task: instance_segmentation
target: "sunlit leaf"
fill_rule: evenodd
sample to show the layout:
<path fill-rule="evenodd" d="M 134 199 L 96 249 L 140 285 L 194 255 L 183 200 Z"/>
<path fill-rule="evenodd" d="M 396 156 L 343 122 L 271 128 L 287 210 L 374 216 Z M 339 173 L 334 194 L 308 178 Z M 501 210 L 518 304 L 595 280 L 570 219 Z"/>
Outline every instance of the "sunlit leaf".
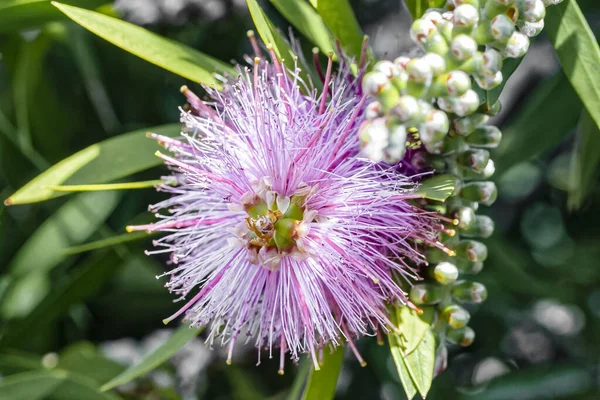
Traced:
<path fill-rule="evenodd" d="M 52 5 L 50 0 L 2 0 L 0 3 L 0 32 L 7 32 L 14 31 L 36 27 L 51 21 L 65 19 L 64 15 L 54 7 Z M 95 8 L 107 2 L 104 0 L 65 0 L 64 3 L 76 5 L 83 8 Z"/>
<path fill-rule="evenodd" d="M 395 308 L 395 323 L 398 328 L 401 342 L 401 346 L 403 350 L 403 354 L 409 354 L 413 352 L 424 338 L 427 331 L 431 329 L 431 324 L 433 316 L 433 311 L 428 307 L 423 307 L 423 314 L 419 315 L 413 310 L 405 306 Z"/>
<path fill-rule="evenodd" d="M 164 181 L 158 180 L 149 180 L 151 181 L 130 182 L 107 184 L 76 185 L 49 185 L 47 188 L 54 191 L 61 192 L 82 192 L 105 191 L 119 190 L 142 189 L 153 187 L 162 183 Z"/>
<path fill-rule="evenodd" d="M 445 201 L 454 191 L 456 183 L 456 178 L 449 174 L 440 174 L 427 179 L 420 183 L 419 187 L 415 193 L 420 194 L 425 198 L 438 201 Z"/>
<path fill-rule="evenodd" d="M 423 339 L 413 352 L 403 357 L 405 364 L 414 384 L 414 385 L 423 398 L 425 398 L 431 386 L 433 378 L 435 359 L 435 337 L 431 330 L 427 330 Z"/>
<path fill-rule="evenodd" d="M 129 382 L 139 377 L 144 375 L 154 369 L 167 360 L 176 353 L 186 344 L 197 336 L 203 330 L 194 328 L 190 328 L 186 323 L 175 330 L 167 340 L 156 349 L 146 355 L 137 363 L 133 366 L 109 381 L 101 387 L 101 391 L 107 391 L 115 387 Z"/>
<path fill-rule="evenodd" d="M 102 141 L 84 149 L 61 161 L 39 175 L 16 192 L 5 201 L 6 205 L 19 204 L 24 204 L 43 201 L 66 194 L 62 192 L 57 192 L 49 188 L 50 186 L 61 185 L 99 184 L 116 180 L 161 164 L 161 160 L 153 154 L 159 149 L 157 142 L 146 137 L 148 131 L 168 136 L 177 136 L 180 132 L 180 124 L 169 124 L 132 132 Z"/>
<path fill-rule="evenodd" d="M 336 53 L 335 44 L 325 23 L 321 17 L 310 4 L 303 0 L 270 0 L 271 2 L 286 19 L 325 54 Z"/>
<path fill-rule="evenodd" d="M 582 114 L 578 131 L 578 136 L 576 145 L 572 155 L 569 180 L 571 187 L 569 191 L 568 204 L 569 208 L 574 209 L 580 207 L 585 198 L 594 187 L 598 173 L 598 167 L 600 164 L 600 130 L 594 122 L 588 112 L 584 111 Z"/>
<path fill-rule="evenodd" d="M 342 348 L 338 348 L 332 355 L 329 351 L 325 351 L 323 363 L 319 370 L 315 370 L 312 366 L 302 400 L 329 400 L 334 398 L 336 386 L 343 362 L 343 356 L 344 352 Z"/>
<path fill-rule="evenodd" d="M 323 19 L 335 38 L 339 41 L 343 50 L 350 56 L 359 61 L 364 36 L 348 0 L 310 0 L 311 3 Z"/>
<path fill-rule="evenodd" d="M 70 18 L 85 28 L 128 52 L 156 65 L 193 81 L 214 85 L 220 88 L 220 82 L 214 77 L 213 73 L 228 73 L 235 74 L 235 70 L 229 65 L 182 44 L 160 36 L 145 29 L 124 21 L 95 12 L 55 2 L 51 2 Z"/>
<path fill-rule="evenodd" d="M 555 49 L 564 72 L 594 122 L 600 128 L 600 47 L 580 8 L 575 0 L 570 0 L 553 7 L 548 7 L 545 21 L 546 31 Z"/>
<path fill-rule="evenodd" d="M 561 72 L 560 73 L 550 79 L 542 83 L 535 90 L 525 105 L 503 131 L 503 139 L 498 148 L 492 152 L 496 170 L 495 177 L 500 177 L 504 171 L 516 163 L 530 159 L 550 149 L 563 139 L 576 125 L 581 111 L 581 103 L 568 81 Z"/>
<path fill-rule="evenodd" d="M 391 332 L 388 336 L 390 351 L 404 390 L 406 395 L 409 400 L 415 396 L 417 392 L 415 385 L 404 360 L 403 352 L 403 348 L 400 344 L 401 340 L 399 336 Z"/>
<path fill-rule="evenodd" d="M 508 58 L 504 60 L 502 70 L 503 79 L 500 85 L 493 89 L 487 91 L 485 96 L 488 107 L 493 106 L 498 100 L 506 84 L 511 76 L 516 70 L 521 63 L 524 58 Z"/>

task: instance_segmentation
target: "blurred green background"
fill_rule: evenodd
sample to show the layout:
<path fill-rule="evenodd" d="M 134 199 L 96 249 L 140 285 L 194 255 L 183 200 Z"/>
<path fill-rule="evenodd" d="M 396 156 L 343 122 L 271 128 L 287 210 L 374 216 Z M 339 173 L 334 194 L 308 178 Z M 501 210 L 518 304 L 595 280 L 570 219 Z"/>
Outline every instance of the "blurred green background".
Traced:
<path fill-rule="evenodd" d="M 496 219 L 496 234 L 486 241 L 491 254 L 478 278 L 489 288 L 488 301 L 470 311 L 477 341 L 468 349 L 452 349 L 447 370 L 435 380 L 428 399 L 600 399 L 600 186 L 598 182 L 600 132 L 583 136 L 586 124 L 582 105 L 559 66 L 551 46 L 543 36 L 539 37 L 501 96 L 504 107 L 496 122 L 506 135 L 495 155 L 500 198 L 487 212 Z M 78 246 L 122 234 L 127 224 L 152 220 L 145 208 L 165 195 L 150 190 L 103 192 L 66 196 L 31 205 L 0 207 L 0 377 L 43 368 L 77 372 L 82 385 L 101 385 L 160 343 L 170 334 L 160 322 L 177 308 L 160 280 L 154 278 L 165 270 L 165 259 L 143 255 L 152 242 L 138 235 L 109 247 L 93 250 Z M 0 3 L 0 197 L 2 201 L 48 167 L 79 150 L 119 134 L 178 121 L 178 107 L 185 102 L 178 89 L 188 81 L 133 56 L 68 21 L 44 0 L 16 15 L 6 13 Z M 200 336 L 153 372 L 112 392 L 126 399 L 288 399 L 295 377 L 303 368 L 289 365 L 283 378 L 276 374 L 277 366 L 267 359 L 257 368 L 254 348 L 239 348 L 233 366 L 226 366 L 222 348 L 207 349 Z M 244 0 L 123 0 L 112 3 L 89 0 L 70 3 L 118 16 L 222 60 L 243 62 L 243 55 L 251 51 L 245 32 L 253 27 Z M 357 343 L 369 365 L 364 368 L 348 356 L 338 383 L 336 399 L 401 399 L 404 395 L 387 346 L 378 346 L 372 338 Z M 411 19 L 400 0 L 358 0 L 352 2 L 357 17 L 368 34 L 377 57 L 390 59 L 411 50 L 407 32 Z M 593 30 L 600 30 L 600 4 L 593 0 L 579 2 Z M 138 174 L 129 180 L 154 180 L 166 171 L 162 166 Z M 40 398 L 69 399 L 86 398 L 67 388 Z M 285 31 L 288 25 L 268 2 L 262 3 L 273 21 Z"/>

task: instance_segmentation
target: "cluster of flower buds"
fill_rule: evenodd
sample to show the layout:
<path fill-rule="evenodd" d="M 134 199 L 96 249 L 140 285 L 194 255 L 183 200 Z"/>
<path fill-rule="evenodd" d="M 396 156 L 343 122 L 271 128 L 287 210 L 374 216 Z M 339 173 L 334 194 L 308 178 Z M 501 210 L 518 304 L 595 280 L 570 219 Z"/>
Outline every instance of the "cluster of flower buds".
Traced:
<path fill-rule="evenodd" d="M 494 173 L 495 167 L 488 150 L 498 145 L 502 135 L 498 128 L 486 124 L 489 118 L 499 112 L 501 104 L 485 105 L 479 94 L 496 87 L 503 82 L 502 68 L 505 58 L 521 58 L 529 49 L 529 39 L 543 30 L 546 6 L 559 3 L 563 0 L 448 0 L 443 9 L 430 9 L 411 25 L 411 38 L 425 51 L 423 56 L 412 58 L 402 56 L 392 61 L 380 61 L 363 77 L 363 90 L 375 100 L 367 106 L 366 117 L 360 132 L 363 153 L 375 161 L 383 161 L 393 164 L 400 162 L 410 171 L 432 171 L 454 175 L 457 184 L 453 194 L 445 203 L 423 200 L 423 205 L 439 212 L 443 222 L 439 248 L 431 248 L 428 255 L 429 275 L 425 282 L 414 286 L 410 294 L 411 301 L 419 306 L 433 305 L 438 311 L 435 326 L 445 355 L 444 341 L 466 346 L 474 340 L 474 331 L 468 327 L 469 312 L 463 307 L 465 303 L 478 303 L 486 299 L 487 292 L 482 284 L 463 279 L 462 274 L 475 274 L 480 271 L 487 256 L 487 247 L 472 238 L 486 238 L 492 234 L 495 225 L 489 217 L 475 214 L 480 204 L 491 205 L 497 197 L 495 183 L 486 180 Z"/>

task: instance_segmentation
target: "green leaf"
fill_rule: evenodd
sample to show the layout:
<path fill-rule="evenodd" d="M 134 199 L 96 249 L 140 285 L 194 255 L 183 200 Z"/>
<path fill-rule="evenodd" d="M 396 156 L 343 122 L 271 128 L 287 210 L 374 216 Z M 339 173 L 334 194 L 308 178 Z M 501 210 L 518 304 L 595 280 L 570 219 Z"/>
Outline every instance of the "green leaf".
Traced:
<path fill-rule="evenodd" d="M 393 333 L 388 334 L 388 339 L 391 353 L 399 375 L 403 388 L 408 399 L 412 399 L 416 394 L 417 390 L 415 385 L 404 360 L 402 347 L 400 344 L 401 340 L 399 336 Z"/>
<path fill-rule="evenodd" d="M 141 232 L 135 232 L 122 234 L 88 243 L 77 246 L 70 247 L 64 250 L 63 253 L 65 255 L 72 255 L 104 248 L 111 247 L 132 241 L 140 240 L 149 237 L 151 233 L 144 232 L 140 231 Z"/>
<path fill-rule="evenodd" d="M 421 17 L 425 12 L 429 8 L 439 8 L 443 7 L 447 0 L 405 0 L 406 5 L 414 21 L 415 20 Z"/>
<path fill-rule="evenodd" d="M 550 149 L 563 139 L 576 125 L 581 111 L 581 103 L 568 81 L 563 74 L 559 73 L 536 88 L 524 107 L 520 110 L 516 118 L 508 124 L 503 133 L 503 139 L 498 148 L 492 153 L 496 169 L 495 177 L 501 177 L 502 173 L 513 165 L 534 157 Z"/>
<path fill-rule="evenodd" d="M 433 310 L 429 307 L 423 307 L 423 315 L 418 315 L 415 311 L 405 306 L 395 308 L 395 324 L 399 330 L 400 343 L 403 350 L 403 354 L 409 354 L 413 352 L 421 342 L 427 333 L 431 328 L 431 323 L 433 319 Z"/>
<path fill-rule="evenodd" d="M 435 359 L 435 337 L 431 330 L 427 330 L 423 339 L 413 352 L 404 357 L 404 361 L 408 371 L 416 388 L 423 398 L 425 398 L 431 386 L 433 378 Z"/>
<path fill-rule="evenodd" d="M 64 15 L 58 11 L 55 7 L 53 7 L 50 0 L 3 0 L 0 4 L 0 33 L 15 31 L 37 27 L 48 22 L 65 19 Z M 106 3 L 106 0 L 67 0 L 63 3 L 70 4 L 75 4 L 80 7 L 87 8 L 94 8 Z"/>
<path fill-rule="evenodd" d="M 9 264 L 9 271 L 13 277 L 22 276 L 32 272 L 40 273 L 51 269 L 64 259 L 63 251 L 74 244 L 80 243 L 96 232 L 98 228 L 105 220 L 117 204 L 119 196 L 114 192 L 95 192 L 82 194 L 74 198 L 59 209 L 38 228 L 21 248 Z"/>
<path fill-rule="evenodd" d="M 338 378 L 343 362 L 343 357 L 344 353 L 343 348 L 337 348 L 332 354 L 326 351 L 325 351 L 323 364 L 320 368 L 320 370 L 311 369 L 305 391 L 302 400 L 328 400 L 334 398 Z"/>
<path fill-rule="evenodd" d="M 568 0 L 554 7 L 548 7 L 545 22 L 547 34 L 555 49 L 565 74 L 596 125 L 600 128 L 600 47 L 581 10 L 575 0 Z"/>
<path fill-rule="evenodd" d="M 254 23 L 263 42 L 267 45 L 272 45 L 275 53 L 279 59 L 283 61 L 287 68 L 293 71 L 295 68 L 295 62 L 296 56 L 287 42 L 268 18 L 257 2 L 256 0 L 246 0 L 248 8 L 252 17 Z"/>
<path fill-rule="evenodd" d="M 165 182 L 161 180 L 149 180 L 151 181 L 132 182 L 128 182 L 109 184 L 74 185 L 51 185 L 47 187 L 50 190 L 62 192 L 85 192 L 102 191 L 125 190 L 150 188 Z"/>
<path fill-rule="evenodd" d="M 74 372 L 87 378 L 92 379 L 98 386 L 122 372 L 126 367 L 112 360 L 107 358 L 101 354 L 95 345 L 89 342 L 79 342 L 69 346 L 59 354 L 57 368 L 68 371 Z"/>
<path fill-rule="evenodd" d="M 568 206 L 571 210 L 579 208 L 588 194 L 594 186 L 598 175 L 598 167 L 600 164 L 600 130 L 594 122 L 588 112 L 584 111 L 581 117 L 577 135 L 577 141 L 572 155 L 570 171 L 570 189 L 568 195 Z"/>
<path fill-rule="evenodd" d="M 419 194 L 428 199 L 444 202 L 454 191 L 456 182 L 456 178 L 449 174 L 440 174 L 427 179 L 420 183 L 419 188 L 415 192 L 415 194 Z"/>
<path fill-rule="evenodd" d="M 121 385 L 129 382 L 151 371 L 167 360 L 176 353 L 186 344 L 200 333 L 203 329 L 190 328 L 187 324 L 183 324 L 161 345 L 157 349 L 147 354 L 137 363 L 133 366 L 109 381 L 101 387 L 101 391 L 107 391 Z"/>
<path fill-rule="evenodd" d="M 5 376 L 13 374 L 42 368 L 42 361 L 40 356 L 22 352 L 11 351 L 9 352 L 4 352 L 0 354 L 0 373 Z"/>
<path fill-rule="evenodd" d="M 485 96 L 488 107 L 493 106 L 498 100 L 504 88 L 510 77 L 516 70 L 521 63 L 522 58 L 514 59 L 516 58 L 509 58 L 504 60 L 502 71 L 503 79 L 500 85 L 493 89 L 485 92 L 486 94 Z"/>
<path fill-rule="evenodd" d="M 270 0 L 271 2 L 286 19 L 307 38 L 321 50 L 325 54 L 336 53 L 335 43 L 332 39 L 331 35 L 325 23 L 321 17 L 310 4 L 303 0 Z"/>
<path fill-rule="evenodd" d="M 32 371 L 9 376 L 0 381 L 0 400 L 37 400 L 54 398 L 62 400 L 76 400 L 80 399 L 93 400 L 115 400 L 119 398 L 111 394 L 98 392 L 91 382 L 84 378 L 76 374 L 60 370 L 45 370 L 43 371 Z"/>
<path fill-rule="evenodd" d="M 340 43 L 343 49 L 348 56 L 353 57 L 358 61 L 361 55 L 361 51 L 364 35 L 353 12 L 348 0 L 310 0 L 311 3 L 323 19 L 325 23 L 334 36 Z"/>
<path fill-rule="evenodd" d="M 161 164 L 161 160 L 153 154 L 160 148 L 155 141 L 145 137 L 148 131 L 172 137 L 180 134 L 180 124 L 169 124 L 132 132 L 114 137 L 88 147 L 61 161 L 39 175 L 16 192 L 5 201 L 5 205 L 35 203 L 66 194 L 62 192 L 56 192 L 48 187 L 65 184 L 71 185 L 104 183 L 116 180 Z"/>
<path fill-rule="evenodd" d="M 95 12 L 55 2 L 51 3 L 77 23 L 97 35 L 130 53 L 163 68 L 190 80 L 220 87 L 220 82 L 215 78 L 214 73 L 229 73 L 235 75 L 235 70 L 231 66 L 184 45 L 155 34 L 145 29 L 124 21 Z"/>

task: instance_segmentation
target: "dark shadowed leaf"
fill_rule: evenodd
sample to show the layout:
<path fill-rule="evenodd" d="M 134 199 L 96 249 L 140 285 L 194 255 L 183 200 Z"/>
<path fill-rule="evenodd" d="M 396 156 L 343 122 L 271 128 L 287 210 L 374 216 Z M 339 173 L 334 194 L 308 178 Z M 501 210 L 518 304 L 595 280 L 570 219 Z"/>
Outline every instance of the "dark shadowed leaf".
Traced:
<path fill-rule="evenodd" d="M 565 74 L 595 123 L 600 128 L 600 47 L 581 10 L 575 0 L 568 0 L 557 6 L 548 7 L 545 22 L 547 33 L 556 51 Z"/>
<path fill-rule="evenodd" d="M 94 344 L 87 342 L 79 342 L 69 346 L 59 354 L 57 368 L 77 373 L 93 380 L 98 386 L 122 372 L 126 367 L 102 355 Z"/>
<path fill-rule="evenodd" d="M 448 174 L 442 174 L 434 176 L 423 181 L 415 193 L 420 194 L 425 198 L 438 201 L 445 201 L 454 191 L 456 182 L 456 178 Z"/>
<path fill-rule="evenodd" d="M 94 184 L 109 182 L 161 164 L 161 160 L 153 154 L 160 148 L 154 140 L 145 137 L 147 132 L 152 132 L 168 136 L 177 136 L 180 132 L 180 124 L 169 124 L 132 132 L 102 141 L 84 149 L 61 161 L 39 175 L 16 192 L 5 201 L 6 204 L 25 204 L 43 201 L 66 194 L 66 192 L 54 191 L 47 186 Z"/>
<path fill-rule="evenodd" d="M 137 363 L 133 366 L 109 381 L 101 387 L 101 391 L 107 391 L 118 386 L 129 382 L 139 377 L 144 375 L 157 367 L 166 361 L 191 340 L 195 338 L 203 329 L 190 328 L 187 324 L 183 324 L 176 330 L 172 334 L 161 346 L 147 354 Z"/>
<path fill-rule="evenodd" d="M 570 187 L 568 201 L 569 208 L 574 209 L 579 208 L 586 197 L 594 187 L 598 173 L 598 167 L 600 164 L 600 130 L 594 122 L 588 112 L 583 111 L 577 133 L 577 141 L 572 156 L 570 170 Z"/>
<path fill-rule="evenodd" d="M 310 368 L 311 368 L 306 388 L 303 396 L 303 400 L 329 400 L 334 398 L 338 377 L 340 373 L 343 362 L 343 348 L 339 348 L 332 353 L 325 351 L 323 364 L 317 372 L 311 364 Z"/>
<path fill-rule="evenodd" d="M 213 73 L 230 73 L 235 74 L 235 70 L 229 65 L 182 44 L 160 36 L 145 29 L 124 21 L 95 12 L 55 2 L 51 2 L 70 18 L 80 25 L 124 50 L 156 65 L 193 81 L 220 87 L 220 82 L 214 77 Z"/>

